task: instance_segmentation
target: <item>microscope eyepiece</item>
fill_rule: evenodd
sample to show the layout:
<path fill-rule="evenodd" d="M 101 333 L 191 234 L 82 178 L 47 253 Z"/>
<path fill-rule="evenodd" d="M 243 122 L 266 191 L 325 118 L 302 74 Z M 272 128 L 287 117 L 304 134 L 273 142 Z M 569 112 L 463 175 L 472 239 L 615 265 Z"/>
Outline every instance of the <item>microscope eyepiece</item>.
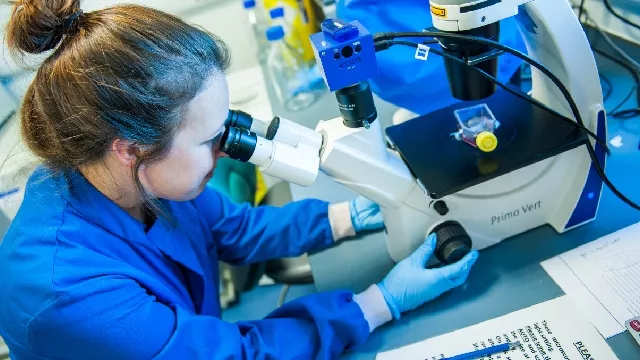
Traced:
<path fill-rule="evenodd" d="M 258 142 L 257 135 L 249 130 L 227 125 L 227 129 L 221 141 L 221 145 L 220 149 L 230 157 L 230 158 L 241 161 L 246 162 L 252 157 Z"/>
<path fill-rule="evenodd" d="M 228 116 L 225 122 L 226 125 L 228 126 L 245 129 L 251 129 L 254 120 L 252 116 L 240 110 L 229 110 Z"/>

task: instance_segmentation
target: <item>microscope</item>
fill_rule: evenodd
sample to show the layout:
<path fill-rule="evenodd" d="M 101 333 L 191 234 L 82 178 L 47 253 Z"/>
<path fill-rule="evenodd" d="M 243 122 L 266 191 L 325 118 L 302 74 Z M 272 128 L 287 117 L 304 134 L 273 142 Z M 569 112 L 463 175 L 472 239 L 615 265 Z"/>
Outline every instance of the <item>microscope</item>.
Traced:
<path fill-rule="evenodd" d="M 365 258 L 356 253 L 345 255 L 353 267 L 359 262 L 380 263 L 382 274 L 417 248 L 431 232 L 437 233 L 437 246 L 432 263 L 453 263 L 473 249 L 483 249 L 528 230 L 547 225 L 561 233 L 589 222 L 596 217 L 603 186 L 602 174 L 605 164 L 606 117 L 596 63 L 585 34 L 568 0 L 431 0 L 429 4 L 434 27 L 421 33 L 371 34 L 357 21 L 325 20 L 321 32 L 311 36 L 311 42 L 327 85 L 335 94 L 341 117 L 319 122 L 314 130 L 280 117 L 265 122 L 238 111 L 231 111 L 223 148 L 232 158 L 253 163 L 265 173 L 302 186 L 312 185 L 320 172 L 380 205 L 383 212 L 388 262 L 382 256 Z M 382 130 L 367 80 L 377 75 L 376 52 L 390 46 L 406 45 L 414 38 L 415 61 L 427 61 L 438 50 L 443 56 L 451 93 L 462 102 Z M 476 68 L 495 78 L 499 58 L 504 52 L 482 39 L 499 42 L 500 20 L 516 17 L 529 56 L 544 67 L 532 67 L 532 102 L 502 91 Z M 427 39 L 437 39 L 441 50 L 428 47 Z M 320 277 L 311 264 L 316 284 L 331 280 Z M 367 284 L 357 284 L 354 288 L 364 288 Z M 316 264 L 335 267 L 339 264 Z"/>

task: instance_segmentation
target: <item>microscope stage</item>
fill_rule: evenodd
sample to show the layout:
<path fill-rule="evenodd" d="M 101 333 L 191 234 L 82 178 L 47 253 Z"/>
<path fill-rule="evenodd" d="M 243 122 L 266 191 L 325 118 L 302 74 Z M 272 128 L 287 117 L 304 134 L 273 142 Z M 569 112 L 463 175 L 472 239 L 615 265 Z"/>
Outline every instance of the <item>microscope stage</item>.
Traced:
<path fill-rule="evenodd" d="M 481 101 L 461 102 L 445 108 L 386 129 L 387 137 L 415 175 L 425 187 L 431 198 L 438 199 L 570 150 L 587 143 L 588 139 L 586 134 L 557 116 L 500 89 L 494 95 Z M 454 110 L 485 103 L 487 104 L 500 125 L 494 132 L 498 140 L 498 145 L 492 152 L 486 153 L 462 141 L 456 140 L 451 134 L 458 130 Z"/>

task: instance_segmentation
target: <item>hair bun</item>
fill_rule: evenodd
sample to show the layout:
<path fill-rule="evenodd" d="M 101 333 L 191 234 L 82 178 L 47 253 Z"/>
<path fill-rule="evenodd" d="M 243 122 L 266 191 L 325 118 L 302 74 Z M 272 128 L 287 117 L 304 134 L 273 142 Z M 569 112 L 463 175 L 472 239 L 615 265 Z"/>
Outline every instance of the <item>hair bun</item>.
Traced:
<path fill-rule="evenodd" d="M 20 51 L 32 54 L 38 54 L 55 48 L 67 34 L 75 28 L 82 13 L 79 0 L 20 0 L 15 5 L 7 29 L 7 43 L 10 50 L 14 51 Z"/>

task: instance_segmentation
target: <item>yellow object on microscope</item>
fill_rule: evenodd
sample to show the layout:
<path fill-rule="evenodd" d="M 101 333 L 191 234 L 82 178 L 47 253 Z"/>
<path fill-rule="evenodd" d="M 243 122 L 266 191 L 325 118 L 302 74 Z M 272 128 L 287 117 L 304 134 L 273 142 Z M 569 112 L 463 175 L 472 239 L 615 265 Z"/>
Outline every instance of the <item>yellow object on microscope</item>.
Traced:
<path fill-rule="evenodd" d="M 310 40 L 310 35 L 320 31 L 320 22 L 325 19 L 321 8 L 316 4 L 314 0 L 263 0 L 265 9 L 269 9 L 280 6 L 284 7 L 286 21 L 291 24 L 291 29 L 290 33 L 285 34 L 285 42 L 299 52 L 303 61 L 308 64 L 315 63 L 315 57 Z"/>
<path fill-rule="evenodd" d="M 484 131 L 479 133 L 476 137 L 476 144 L 479 149 L 484 152 L 490 152 L 494 150 L 497 146 L 498 141 L 496 135 L 488 131 Z"/>

